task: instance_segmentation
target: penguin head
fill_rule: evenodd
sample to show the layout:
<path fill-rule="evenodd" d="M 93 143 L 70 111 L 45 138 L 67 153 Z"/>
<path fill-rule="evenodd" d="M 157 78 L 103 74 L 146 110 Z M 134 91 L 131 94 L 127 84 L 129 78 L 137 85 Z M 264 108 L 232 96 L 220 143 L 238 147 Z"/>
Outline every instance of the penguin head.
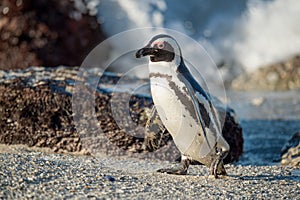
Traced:
<path fill-rule="evenodd" d="M 181 61 L 181 51 L 179 46 L 176 40 L 172 37 L 168 35 L 162 34 L 153 37 L 146 46 L 140 49 L 136 52 L 136 58 L 140 58 L 146 56 L 150 56 L 150 61 L 153 62 L 173 62 L 177 65 L 179 65 Z"/>

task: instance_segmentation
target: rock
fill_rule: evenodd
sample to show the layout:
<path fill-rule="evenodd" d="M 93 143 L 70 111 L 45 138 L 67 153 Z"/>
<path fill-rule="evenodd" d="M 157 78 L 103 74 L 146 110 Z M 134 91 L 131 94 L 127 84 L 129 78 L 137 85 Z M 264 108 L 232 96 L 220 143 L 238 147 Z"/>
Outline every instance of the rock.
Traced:
<path fill-rule="evenodd" d="M 300 132 L 296 132 L 291 138 L 284 146 L 282 149 L 281 154 L 281 164 L 283 165 L 300 166 Z"/>
<path fill-rule="evenodd" d="M 67 0 L 40 0 L 35 2 L 28 0 L 1 0 L 0 9 L 0 69 L 9 69 L 26 68 L 30 66 L 36 66 L 40 65 L 52 67 L 63 64 L 72 66 L 81 64 L 87 53 L 99 43 L 105 39 L 105 37 L 98 22 L 96 17 L 85 14 L 81 14 L 75 7 L 73 1 Z"/>
<path fill-rule="evenodd" d="M 238 161 L 239 156 L 242 155 L 243 151 L 243 146 L 244 142 L 242 133 L 242 129 L 238 122 L 237 122 L 235 114 L 229 107 L 225 110 L 220 110 L 220 107 L 218 112 L 222 113 L 223 111 L 223 115 L 226 115 L 225 120 L 223 127 L 222 133 L 227 142 L 228 142 L 230 146 L 230 150 L 228 156 L 225 158 L 224 163 L 229 163 L 233 162 Z"/>
<path fill-rule="evenodd" d="M 79 68 L 73 67 L 59 67 L 53 68 L 37 67 L 34 67 L 22 70 L 0 71 L 1 76 L 0 83 L 0 114 L 2 118 L 0 122 L 0 143 L 9 144 L 26 144 L 30 146 L 41 147 L 48 147 L 58 152 L 74 152 L 83 151 L 91 153 L 103 153 L 111 155 L 119 155 L 128 154 L 145 156 L 145 151 L 143 148 L 144 127 L 148 117 L 147 113 L 153 104 L 150 95 L 132 94 L 123 91 L 113 92 L 111 90 L 119 80 L 121 76 L 117 74 L 107 73 L 103 74 L 98 83 L 97 93 L 90 91 L 88 84 L 79 85 L 74 89 L 74 83 L 82 78 L 77 76 Z M 243 152 L 243 141 L 242 130 L 240 126 L 236 121 L 232 110 L 218 107 L 219 114 L 225 117 L 225 121 L 223 131 L 223 135 L 230 145 L 231 149 L 225 161 L 226 163 L 236 161 Z M 164 144 L 160 151 L 152 153 L 150 157 L 173 161 L 176 159 L 179 153 L 171 138 L 166 136 Z M 83 92 L 83 102 L 77 107 L 72 109 L 72 93 L 76 89 Z M 88 95 L 94 96 L 96 121 L 92 119 L 90 114 L 86 112 L 86 106 L 89 106 Z M 100 71 L 94 70 L 89 70 L 85 76 L 92 80 L 101 76 Z M 133 79 L 129 78 L 125 80 L 128 84 L 140 82 L 144 85 L 148 80 Z M 74 93 L 73 97 L 76 102 L 78 93 Z M 79 119 L 80 127 L 76 127 L 77 119 Z M 124 105 L 129 105 L 129 112 Z M 118 121 L 118 117 L 124 121 Z"/>
<path fill-rule="evenodd" d="M 261 106 L 264 102 L 265 101 L 263 97 L 256 97 L 251 100 L 251 104 L 254 106 Z"/>
<path fill-rule="evenodd" d="M 277 90 L 285 90 L 296 89 L 300 88 L 300 54 L 283 62 L 275 64 L 261 68 L 250 74 L 245 74 L 240 76 L 232 81 L 231 88 L 238 90 L 272 90 L 270 91 Z"/>

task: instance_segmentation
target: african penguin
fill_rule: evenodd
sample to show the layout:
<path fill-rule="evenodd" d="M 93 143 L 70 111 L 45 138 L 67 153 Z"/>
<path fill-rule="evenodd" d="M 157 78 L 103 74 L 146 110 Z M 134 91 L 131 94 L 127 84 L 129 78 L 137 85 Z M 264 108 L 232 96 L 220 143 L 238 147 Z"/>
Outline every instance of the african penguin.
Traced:
<path fill-rule="evenodd" d="M 204 90 L 192 75 L 184 62 L 179 45 L 173 37 L 164 34 L 160 34 L 152 38 L 147 45 L 136 52 L 136 57 L 138 58 L 146 56 L 150 56 L 149 67 L 149 73 L 151 92 L 154 104 L 151 114 L 146 127 L 146 146 L 150 149 L 155 149 L 159 146 L 159 142 L 165 129 L 171 134 L 175 144 L 181 153 L 182 157 L 180 164 L 172 168 L 158 170 L 158 172 L 173 174 L 186 174 L 189 166 L 192 160 L 196 160 L 210 168 L 210 174 L 217 178 L 217 176 L 226 174 L 222 160 L 226 157 L 230 147 L 222 135 L 222 129 L 218 114 L 212 102 L 209 94 L 204 91 Z"/>

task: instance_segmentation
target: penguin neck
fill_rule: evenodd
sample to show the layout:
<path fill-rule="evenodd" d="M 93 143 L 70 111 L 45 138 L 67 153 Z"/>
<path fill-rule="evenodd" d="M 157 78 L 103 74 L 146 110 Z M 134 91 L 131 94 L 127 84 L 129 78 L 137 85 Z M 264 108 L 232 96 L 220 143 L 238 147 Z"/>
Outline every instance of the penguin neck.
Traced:
<path fill-rule="evenodd" d="M 149 65 L 149 73 L 152 74 L 160 74 L 165 75 L 172 76 L 176 73 L 177 67 L 174 63 L 170 62 L 151 62 L 150 60 Z"/>

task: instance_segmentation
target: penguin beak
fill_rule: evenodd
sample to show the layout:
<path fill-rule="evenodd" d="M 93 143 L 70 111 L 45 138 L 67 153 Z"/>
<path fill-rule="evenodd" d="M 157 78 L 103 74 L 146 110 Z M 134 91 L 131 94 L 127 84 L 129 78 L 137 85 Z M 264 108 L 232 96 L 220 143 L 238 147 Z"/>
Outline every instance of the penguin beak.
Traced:
<path fill-rule="evenodd" d="M 156 55 L 154 54 L 158 51 L 154 48 L 152 48 L 145 46 L 147 47 L 142 48 L 136 52 L 136 58 L 140 58 L 148 55 Z"/>

